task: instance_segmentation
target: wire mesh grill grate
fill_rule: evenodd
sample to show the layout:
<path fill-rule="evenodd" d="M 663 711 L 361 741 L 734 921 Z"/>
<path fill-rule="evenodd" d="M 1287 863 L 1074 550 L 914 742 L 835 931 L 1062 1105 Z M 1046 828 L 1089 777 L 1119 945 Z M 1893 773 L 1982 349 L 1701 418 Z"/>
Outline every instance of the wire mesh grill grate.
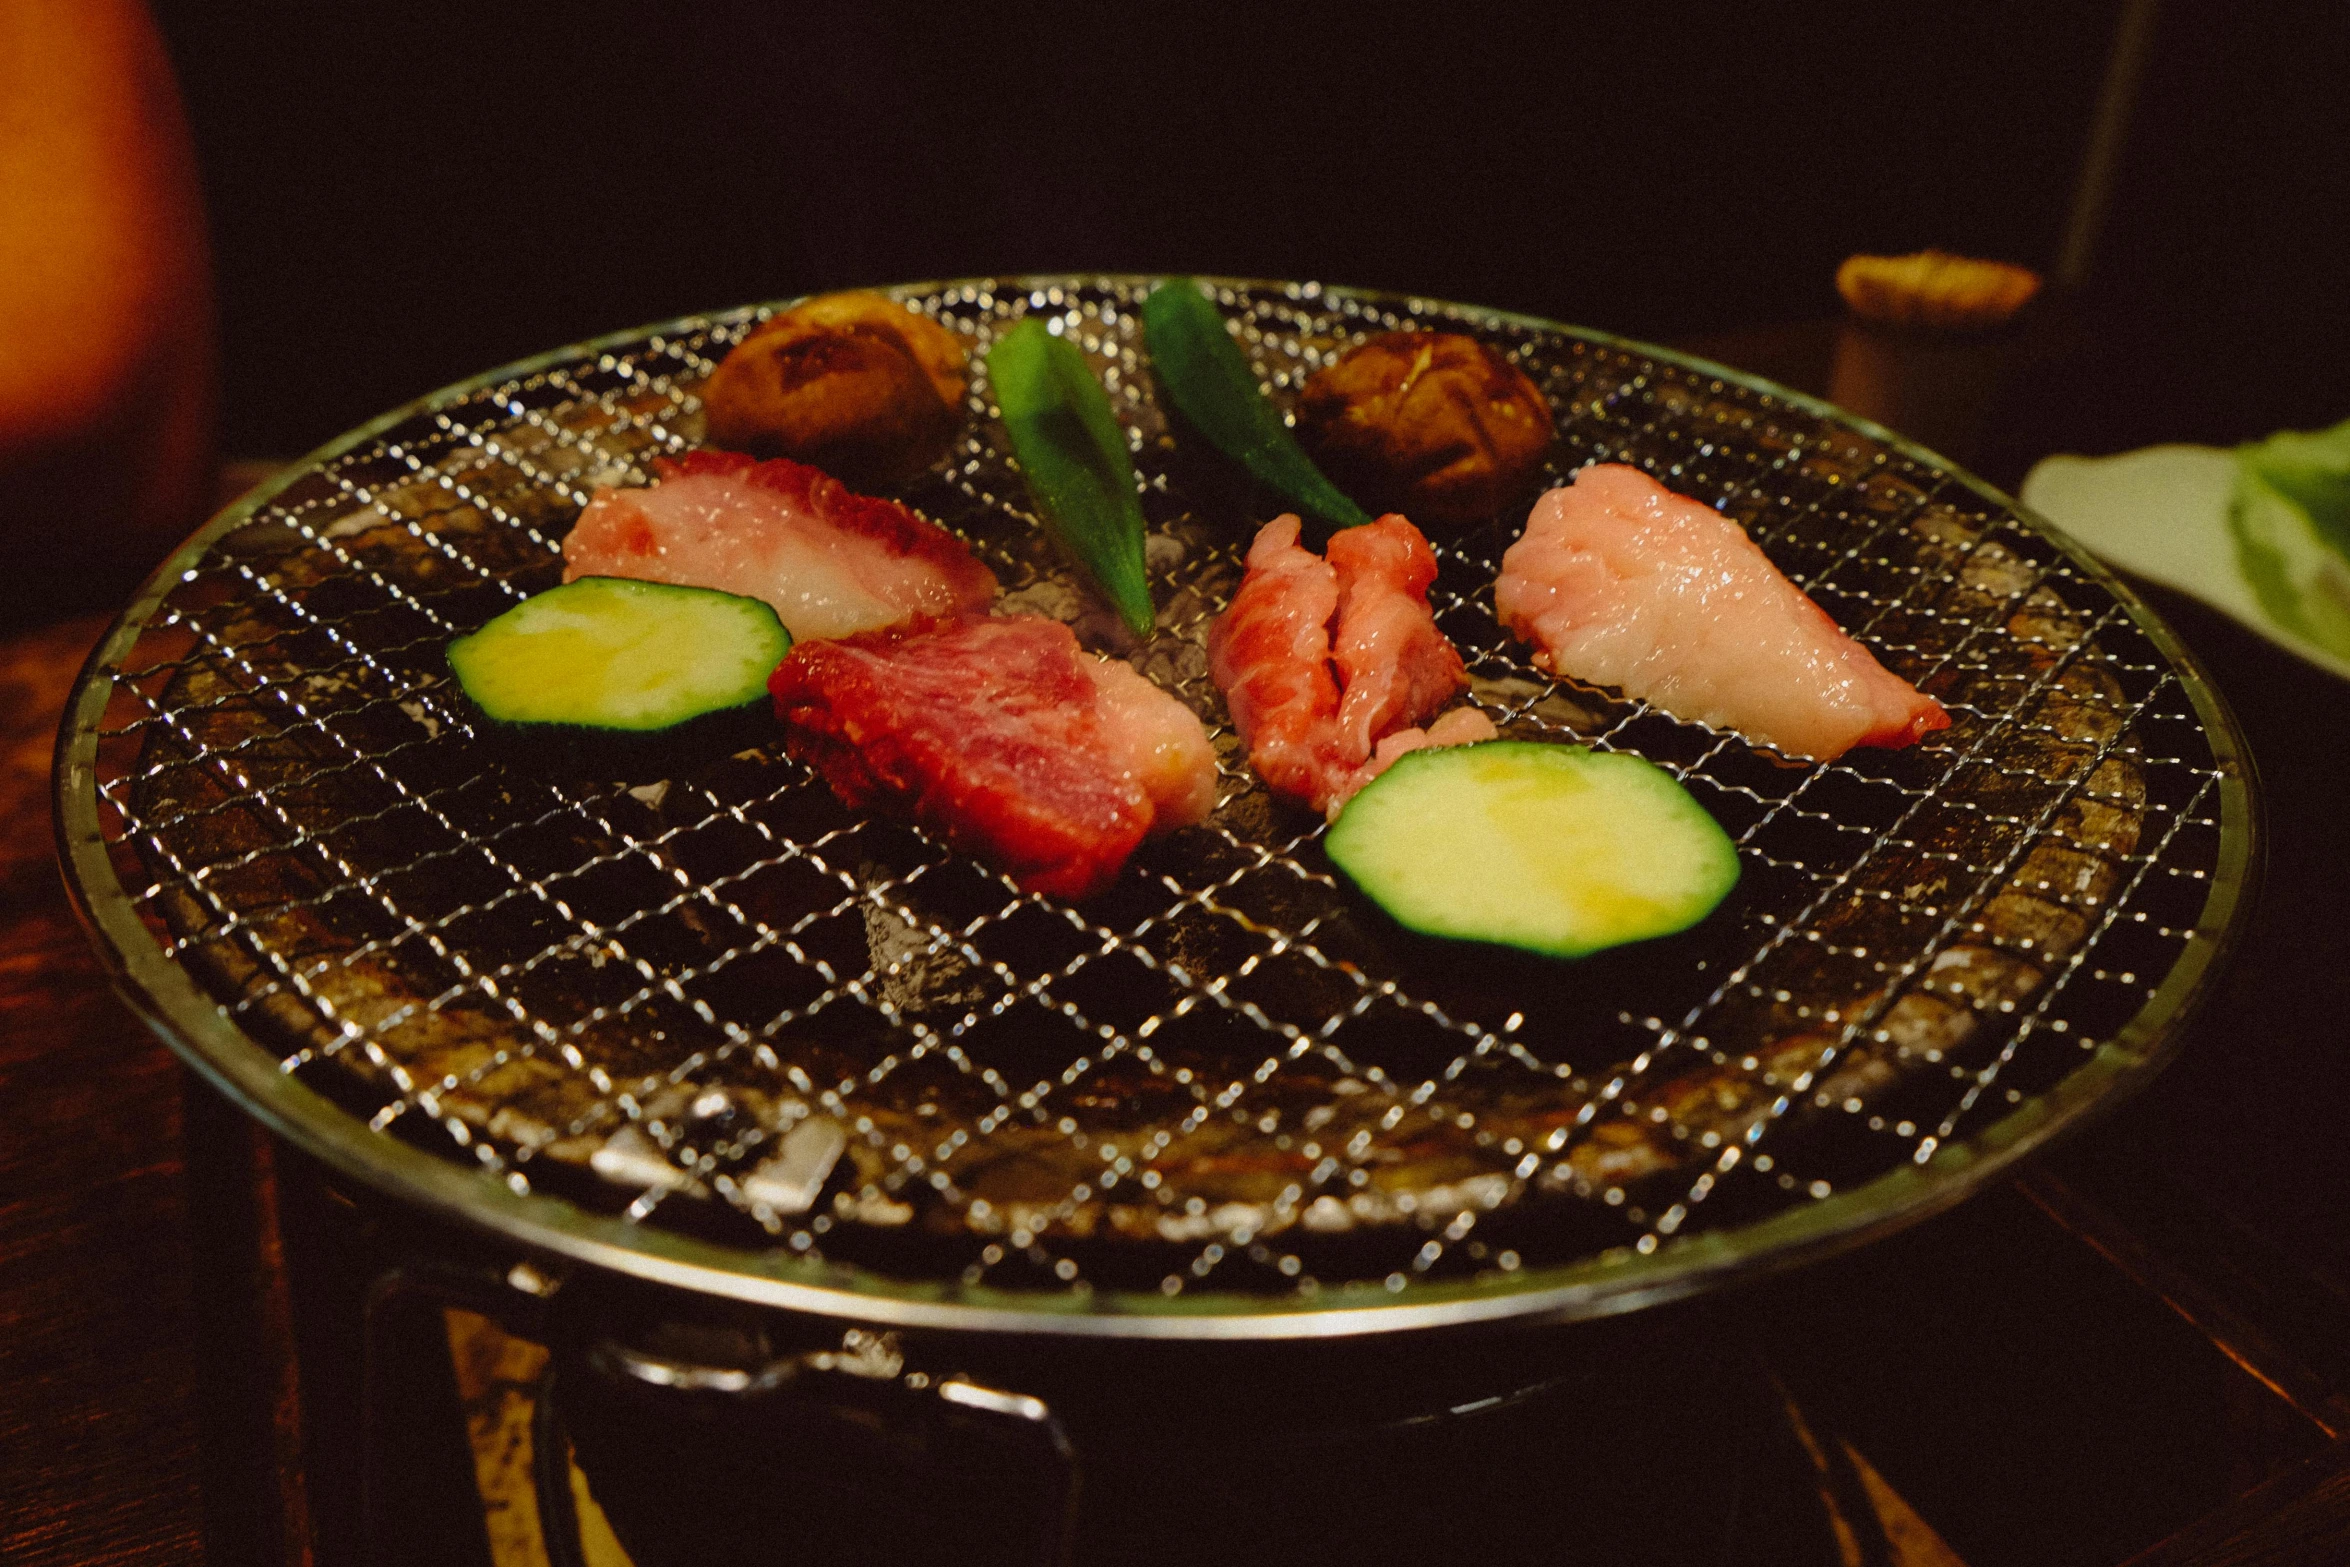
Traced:
<path fill-rule="evenodd" d="M 1908 750 L 1798 767 L 1738 739 L 1536 671 L 1494 621 L 1488 589 L 1517 518 L 1439 544 L 1438 619 L 1469 659 L 1473 698 L 1508 735 L 1632 750 L 1674 771 L 1739 841 L 1745 876 L 1729 907 L 1690 935 L 1571 964 L 1438 947 L 1395 929 L 1340 887 L 1311 820 L 1254 785 L 1206 672 L 1205 627 L 1230 596 L 1263 499 L 1167 429 L 1140 350 L 1134 279 L 902 289 L 980 352 L 1018 316 L 1046 315 L 1083 346 L 1133 430 L 1161 631 L 1132 658 L 1210 724 L 1222 777 L 1214 821 L 1145 846 L 1110 892 L 1078 908 L 1031 896 L 903 825 L 854 815 L 773 746 L 658 782 L 536 773 L 479 745 L 447 688 L 442 645 L 559 578 L 559 539 L 597 485 L 644 482 L 651 459 L 699 439 L 697 383 L 762 313 L 743 311 L 576 353 L 443 399 L 320 460 L 208 546 L 111 667 L 94 768 L 100 837 L 138 915 L 249 1037 L 380 1132 L 478 1163 L 488 1177 L 665 1228 L 963 1290 L 1391 1299 L 1430 1282 L 1534 1274 L 1724 1236 L 1963 1148 L 2064 1082 L 2135 1021 L 2205 925 L 2223 862 L 2220 761 L 2180 671 L 2103 583 L 1960 477 L 1801 404 L 1617 342 L 1444 305 L 1292 285 L 1225 288 L 1247 350 L 1277 395 L 1370 331 L 1420 324 L 1477 332 L 1518 359 L 1559 413 L 1554 477 L 1594 460 L 1633 462 L 1738 520 L 1830 614 L 1951 711 L 1953 727 Z M 971 540 L 1015 607 L 1068 620 L 1097 645 L 1117 633 L 1063 570 L 991 436 L 982 372 L 966 442 L 904 498 Z"/>

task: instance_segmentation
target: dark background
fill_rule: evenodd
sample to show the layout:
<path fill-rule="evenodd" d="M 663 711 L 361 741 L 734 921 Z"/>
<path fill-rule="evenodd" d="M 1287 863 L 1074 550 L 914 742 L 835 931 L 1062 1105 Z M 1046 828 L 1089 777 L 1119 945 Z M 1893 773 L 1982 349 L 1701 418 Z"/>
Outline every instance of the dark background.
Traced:
<path fill-rule="evenodd" d="M 291 456 L 403 400 L 517 356 L 648 320 L 821 288 L 1024 270 L 1189 270 L 1402 287 L 1665 340 L 1836 313 L 1833 268 L 1847 252 L 1939 246 L 2048 266 L 2058 246 L 2120 5 L 1534 5 L 1159 7 L 788 5 L 743 0 L 328 6 L 309 0 L 156 0 L 187 94 L 212 209 L 226 353 L 225 450 Z M 2172 0 L 2163 9 L 2109 224 L 2066 351 L 2035 374 L 2033 427 L 2087 451 L 2171 438 L 2222 441 L 2350 416 L 2350 255 L 2331 234 L 2350 208 L 2350 7 L 2331 0 L 2249 5 Z"/>

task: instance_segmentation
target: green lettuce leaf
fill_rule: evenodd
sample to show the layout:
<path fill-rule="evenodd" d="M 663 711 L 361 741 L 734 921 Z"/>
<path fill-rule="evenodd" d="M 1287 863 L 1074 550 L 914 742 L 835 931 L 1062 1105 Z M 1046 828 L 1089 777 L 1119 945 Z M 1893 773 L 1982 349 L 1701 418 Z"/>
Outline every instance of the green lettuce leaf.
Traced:
<path fill-rule="evenodd" d="M 2237 477 L 2227 517 L 2241 568 L 2265 610 L 2277 623 L 2345 657 L 2350 657 L 2350 420 L 2325 431 L 2281 433 L 2237 449 Z"/>

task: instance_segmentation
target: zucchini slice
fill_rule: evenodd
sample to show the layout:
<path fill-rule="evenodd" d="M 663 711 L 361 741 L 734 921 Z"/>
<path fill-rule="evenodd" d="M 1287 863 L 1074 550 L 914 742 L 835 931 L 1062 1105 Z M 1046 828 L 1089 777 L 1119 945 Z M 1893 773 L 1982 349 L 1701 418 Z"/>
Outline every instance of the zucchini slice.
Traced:
<path fill-rule="evenodd" d="M 1329 857 L 1361 890 L 1404 927 L 1427 935 L 1501 944 L 1551 956 L 1571 957 L 1679 932 L 1705 918 L 1728 894 L 1740 876 L 1737 852 L 1728 835 L 1668 773 L 1638 757 L 1551 744 L 1495 741 L 1408 753 L 1350 800 L 1324 840 Z"/>
<path fill-rule="evenodd" d="M 465 695 L 491 723 L 542 735 L 580 731 L 615 737 L 658 735 L 705 716 L 760 706 L 767 701 L 766 681 L 791 646 L 791 637 L 768 604 L 715 590 L 611 577 L 585 577 L 537 595 L 448 646 L 448 663 Z"/>

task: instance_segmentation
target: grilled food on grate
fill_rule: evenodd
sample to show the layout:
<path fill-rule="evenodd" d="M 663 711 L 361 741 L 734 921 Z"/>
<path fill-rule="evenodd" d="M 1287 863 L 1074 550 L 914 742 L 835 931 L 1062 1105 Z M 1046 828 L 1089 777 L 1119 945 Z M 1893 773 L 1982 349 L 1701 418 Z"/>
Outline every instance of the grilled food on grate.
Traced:
<path fill-rule="evenodd" d="M 2245 844 L 2220 832 L 2232 775 L 2178 665 L 2104 582 L 1962 477 L 1786 397 L 1597 337 L 1435 305 L 1298 286 L 1219 291 L 1277 393 L 1371 332 L 1431 327 L 1476 333 L 1524 364 L 1559 416 L 1550 479 L 1595 459 L 1636 465 L 1739 522 L 1777 567 L 1952 719 L 1913 747 L 1810 766 L 1534 666 L 1495 620 L 1489 593 L 1516 518 L 1471 527 L 1439 548 L 1430 606 L 1465 660 L 1470 700 L 1506 736 L 1634 752 L 1673 772 L 1739 844 L 1740 887 L 1698 931 L 1570 964 L 1437 947 L 1382 920 L 1332 874 L 1315 817 L 1254 781 L 1207 670 L 1206 629 L 1235 592 L 1254 519 L 1227 466 L 1189 463 L 1138 369 L 1141 279 L 909 289 L 904 296 L 979 350 L 1023 315 L 1055 315 L 1102 375 L 1139 451 L 1161 632 L 1131 662 L 1208 724 L 1222 795 L 1208 823 L 1141 846 L 1125 874 L 1083 906 L 1036 896 L 909 826 L 845 809 L 811 771 L 765 747 L 649 784 L 542 775 L 493 760 L 467 730 L 437 667 L 443 643 L 557 579 L 562 535 L 596 487 L 635 480 L 701 435 L 695 389 L 751 317 L 687 324 L 496 377 L 352 440 L 210 543 L 104 672 L 112 702 L 91 751 L 103 836 L 135 910 L 248 1034 L 384 1134 L 443 1150 L 514 1187 L 622 1215 L 665 1248 L 723 1241 L 745 1279 L 808 1262 L 810 1279 L 961 1301 L 1344 1303 L 1589 1283 L 1593 1303 L 1703 1275 L 1927 1207 L 2156 1059 L 2164 977 L 2212 940 Z M 1021 611 L 1115 638 L 1020 504 L 1020 480 L 984 435 L 904 499 L 964 538 Z"/>

